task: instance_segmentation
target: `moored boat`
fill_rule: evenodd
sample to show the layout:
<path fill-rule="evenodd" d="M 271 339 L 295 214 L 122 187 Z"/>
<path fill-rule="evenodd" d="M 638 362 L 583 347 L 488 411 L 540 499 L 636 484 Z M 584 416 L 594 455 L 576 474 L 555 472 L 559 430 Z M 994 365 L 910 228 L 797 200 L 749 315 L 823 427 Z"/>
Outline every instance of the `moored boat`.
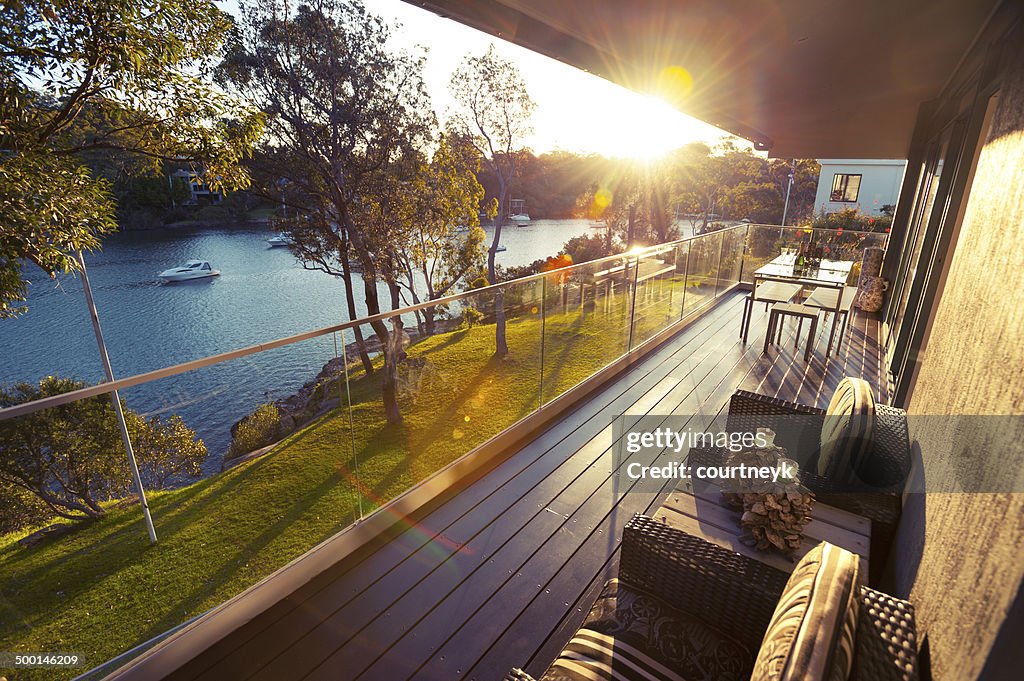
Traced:
<path fill-rule="evenodd" d="M 208 261 L 198 260 L 189 260 L 182 266 L 171 268 L 159 273 L 159 277 L 166 282 L 173 282 L 191 280 L 219 276 L 221 271 L 212 268 Z"/>

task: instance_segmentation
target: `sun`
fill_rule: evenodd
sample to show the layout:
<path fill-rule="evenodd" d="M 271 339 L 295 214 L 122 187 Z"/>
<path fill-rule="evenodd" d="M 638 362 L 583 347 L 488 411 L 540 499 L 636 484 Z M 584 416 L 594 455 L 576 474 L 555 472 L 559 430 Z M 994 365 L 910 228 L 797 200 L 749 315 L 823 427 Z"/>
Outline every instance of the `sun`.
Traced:
<path fill-rule="evenodd" d="M 620 127 L 622 138 L 620 144 L 628 148 L 627 157 L 644 162 L 652 162 L 676 148 L 694 140 L 706 138 L 709 126 L 687 116 L 661 98 L 651 95 L 636 95 L 634 101 L 630 103 L 622 114 L 625 119 Z"/>

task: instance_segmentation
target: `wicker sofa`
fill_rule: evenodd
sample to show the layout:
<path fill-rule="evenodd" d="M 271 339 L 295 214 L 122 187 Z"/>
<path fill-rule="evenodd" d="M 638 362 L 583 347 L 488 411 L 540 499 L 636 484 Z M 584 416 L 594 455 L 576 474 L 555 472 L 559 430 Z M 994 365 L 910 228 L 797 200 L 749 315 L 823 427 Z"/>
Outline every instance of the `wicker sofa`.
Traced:
<path fill-rule="evenodd" d="M 764 660 L 782 661 L 766 632 L 776 631 L 787 598 L 800 565 L 791 577 L 758 561 L 724 549 L 645 516 L 637 515 L 625 526 L 618 577 L 607 583 L 578 632 L 541 677 L 541 681 L 617 678 L 653 678 L 680 680 L 798 679 L 814 681 L 805 671 L 787 670 L 788 675 L 765 674 Z M 832 645 L 845 651 L 850 680 L 911 681 L 918 677 L 913 607 L 908 603 L 855 583 L 847 592 L 846 610 L 854 613 L 846 642 Z M 817 640 L 813 644 L 814 653 L 831 659 L 843 656 Z M 533 677 L 518 669 L 507 674 L 507 680 L 532 681 Z M 603 659 L 595 661 L 601 651 L 592 649 L 598 643 L 606 648 Z"/>
<path fill-rule="evenodd" d="M 871 583 L 877 583 L 880 572 L 885 566 L 901 513 L 902 495 L 911 466 L 911 458 L 906 411 L 883 404 L 874 405 L 874 428 L 862 454 L 841 471 L 839 464 L 819 473 L 815 454 L 818 450 L 826 410 L 806 405 L 740 390 L 731 397 L 726 428 L 731 432 L 753 432 L 765 426 L 776 432 L 776 444 L 785 447 L 800 464 L 800 479 L 822 502 L 868 518 L 872 521 Z M 690 461 L 695 465 L 714 465 L 720 463 L 728 453 L 721 449 L 695 449 L 690 450 Z"/>

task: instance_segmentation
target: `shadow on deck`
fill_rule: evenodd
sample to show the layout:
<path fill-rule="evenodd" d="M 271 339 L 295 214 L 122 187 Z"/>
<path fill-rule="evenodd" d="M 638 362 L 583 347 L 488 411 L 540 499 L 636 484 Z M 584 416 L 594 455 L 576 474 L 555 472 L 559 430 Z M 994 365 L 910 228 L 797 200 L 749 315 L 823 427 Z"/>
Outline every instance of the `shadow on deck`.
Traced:
<path fill-rule="evenodd" d="M 500 679 L 510 667 L 519 666 L 534 674 L 541 672 L 579 625 L 603 582 L 614 574 L 622 527 L 635 512 L 652 513 L 663 497 L 617 489 L 611 473 L 612 422 L 619 414 L 714 415 L 723 410 L 734 390 L 743 389 L 825 407 L 837 382 L 847 375 L 863 377 L 877 388 L 877 400 L 888 402 L 877 319 L 856 313 L 840 351 L 825 361 L 828 324 L 824 324 L 810 364 L 793 347 L 793 329 L 787 327 L 782 346 L 761 355 L 766 320 L 763 307 L 756 308 L 747 346 L 738 339 L 743 294 L 735 293 L 499 465 L 418 520 L 404 519 L 388 537 L 309 583 L 178 671 L 176 679 L 482 679 Z"/>

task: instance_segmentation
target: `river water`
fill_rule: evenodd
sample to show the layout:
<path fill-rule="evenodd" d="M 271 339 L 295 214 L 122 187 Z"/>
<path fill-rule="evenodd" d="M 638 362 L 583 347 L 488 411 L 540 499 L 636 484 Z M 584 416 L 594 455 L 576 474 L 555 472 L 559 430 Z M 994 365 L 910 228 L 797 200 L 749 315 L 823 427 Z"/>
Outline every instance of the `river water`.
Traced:
<path fill-rule="evenodd" d="M 285 248 L 268 248 L 269 229 L 131 232 L 107 237 L 102 251 L 86 255 L 88 271 L 115 375 L 124 377 L 347 321 L 341 280 L 323 273 L 305 270 Z M 121 392 L 129 407 L 144 414 L 180 414 L 211 450 L 205 472 L 217 471 L 230 439 L 229 426 L 265 401 L 287 396 L 313 377 L 336 352 L 333 336 L 326 336 L 156 381 Z M 0 382 L 36 381 L 47 375 L 60 375 L 98 383 L 103 374 L 79 279 L 68 276 L 52 282 L 35 267 L 25 270 L 30 279 L 28 313 L 16 319 L 0 320 Z M 529 225 L 503 228 L 502 243 L 509 249 L 496 255 L 500 265 L 522 265 L 557 253 L 568 239 L 591 231 L 586 220 L 538 220 Z M 160 283 L 156 273 L 194 258 L 207 260 L 223 274 L 212 279 L 172 284 Z M 356 283 L 355 296 L 363 315 L 361 282 Z"/>

